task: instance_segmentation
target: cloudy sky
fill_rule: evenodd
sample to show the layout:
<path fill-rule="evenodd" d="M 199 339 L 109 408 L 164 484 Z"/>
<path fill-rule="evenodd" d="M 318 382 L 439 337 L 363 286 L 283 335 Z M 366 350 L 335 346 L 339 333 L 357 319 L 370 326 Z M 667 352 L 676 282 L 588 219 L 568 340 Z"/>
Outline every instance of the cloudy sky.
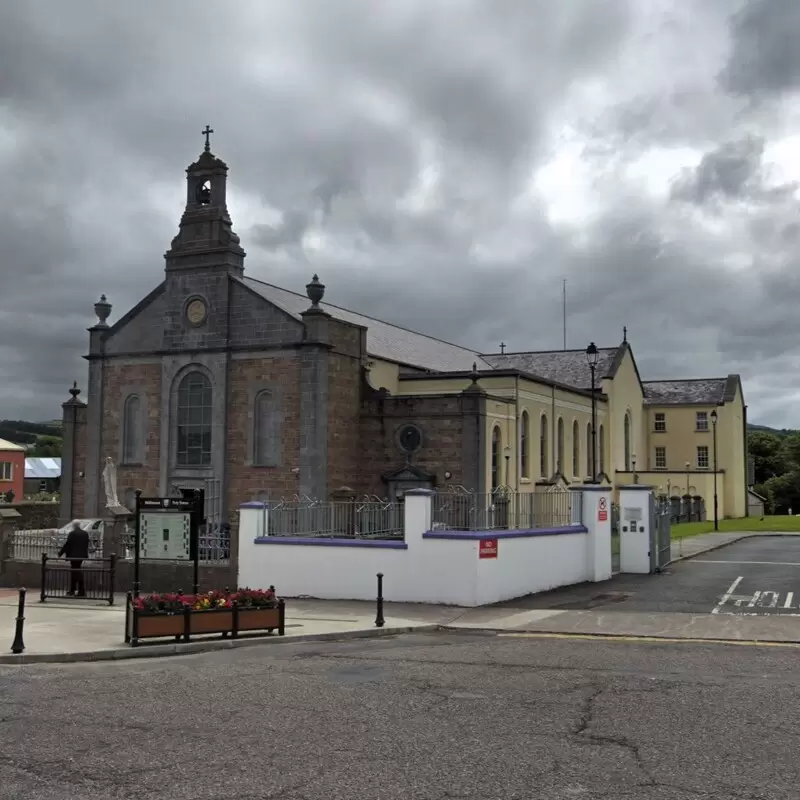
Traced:
<path fill-rule="evenodd" d="M 73 380 L 85 388 L 88 335 L 93 303 L 103 291 L 113 304 L 112 322 L 162 280 L 164 255 L 182 212 L 184 169 L 201 151 L 203 125 L 214 127 L 213 150 L 230 164 L 229 206 L 252 276 L 301 291 L 313 272 L 321 274 L 329 301 L 486 351 L 561 348 L 561 290 L 567 279 L 569 347 L 619 343 L 624 323 L 645 379 L 742 374 L 752 421 L 800 428 L 800 157 L 800 2 L 789 0 L 279 0 L 112 3 L 102 0 L 0 2 L 0 418 L 55 418 Z"/>

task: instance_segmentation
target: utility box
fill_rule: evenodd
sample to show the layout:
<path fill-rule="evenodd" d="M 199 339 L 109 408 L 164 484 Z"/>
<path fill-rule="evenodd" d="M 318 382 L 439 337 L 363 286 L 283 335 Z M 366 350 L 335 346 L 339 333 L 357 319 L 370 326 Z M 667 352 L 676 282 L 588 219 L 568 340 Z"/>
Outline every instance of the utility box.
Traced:
<path fill-rule="evenodd" d="M 649 574 L 654 570 L 651 561 L 653 520 L 652 515 L 652 505 L 653 491 L 652 487 L 638 484 L 633 484 L 619 489 L 620 573 Z"/>

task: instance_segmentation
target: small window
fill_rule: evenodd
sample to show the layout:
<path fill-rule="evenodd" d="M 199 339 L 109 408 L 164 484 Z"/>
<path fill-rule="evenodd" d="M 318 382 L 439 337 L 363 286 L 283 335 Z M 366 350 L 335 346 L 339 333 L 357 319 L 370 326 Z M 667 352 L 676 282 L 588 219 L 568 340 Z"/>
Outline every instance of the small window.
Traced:
<path fill-rule="evenodd" d="M 540 474 L 542 478 L 546 478 L 548 471 L 548 423 L 546 415 L 542 415 L 540 423 Z"/>
<path fill-rule="evenodd" d="M 663 470 L 667 468 L 666 451 L 666 447 L 660 446 L 655 448 L 655 469 Z"/>
<path fill-rule="evenodd" d="M 556 469 L 563 476 L 565 468 L 564 461 L 565 452 L 564 427 L 563 418 L 559 417 L 557 423 L 557 456 Z"/>
<path fill-rule="evenodd" d="M 501 450 L 502 450 L 501 441 L 501 436 L 499 428 L 495 427 L 492 433 L 491 466 L 491 476 L 492 490 L 499 488 L 501 479 L 500 472 Z"/>
<path fill-rule="evenodd" d="M 708 416 L 706 411 L 696 412 L 696 431 L 708 431 Z"/>
<path fill-rule="evenodd" d="M 579 425 L 577 421 L 575 420 L 572 427 L 572 476 L 576 477 L 580 475 L 580 440 Z"/>
<path fill-rule="evenodd" d="M 0 480 L 7 481 L 11 481 L 13 474 L 13 466 L 11 462 L 0 462 Z"/>
<path fill-rule="evenodd" d="M 697 446 L 697 469 L 709 469 L 709 450 L 708 446 Z"/>
<path fill-rule="evenodd" d="M 523 411 L 521 416 L 520 433 L 520 470 L 522 478 L 529 478 L 529 415 L 527 411 Z"/>
<path fill-rule="evenodd" d="M 666 424 L 665 413 L 655 413 L 654 418 L 654 431 L 659 432 L 666 432 Z"/>

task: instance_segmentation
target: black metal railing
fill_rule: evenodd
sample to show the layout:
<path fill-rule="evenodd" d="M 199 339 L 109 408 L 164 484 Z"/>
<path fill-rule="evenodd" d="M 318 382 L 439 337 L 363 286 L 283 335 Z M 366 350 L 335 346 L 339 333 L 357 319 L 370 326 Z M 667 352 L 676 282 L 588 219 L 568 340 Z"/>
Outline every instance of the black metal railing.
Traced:
<path fill-rule="evenodd" d="M 40 602 L 45 602 L 47 598 L 61 599 L 76 598 L 107 601 L 109 605 L 114 605 L 114 599 L 116 572 L 116 556 L 112 554 L 109 558 L 88 559 L 78 562 L 54 560 L 44 553 L 41 559 L 41 579 Z"/>

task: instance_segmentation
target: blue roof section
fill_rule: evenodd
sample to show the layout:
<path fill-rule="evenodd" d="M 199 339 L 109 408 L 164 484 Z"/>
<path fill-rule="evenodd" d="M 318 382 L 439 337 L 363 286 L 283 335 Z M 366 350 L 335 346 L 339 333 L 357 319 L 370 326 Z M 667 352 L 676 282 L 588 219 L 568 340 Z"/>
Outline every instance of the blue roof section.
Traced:
<path fill-rule="evenodd" d="M 27 479 L 36 479 L 43 480 L 59 478 L 61 475 L 61 458 L 26 458 L 24 477 Z"/>

